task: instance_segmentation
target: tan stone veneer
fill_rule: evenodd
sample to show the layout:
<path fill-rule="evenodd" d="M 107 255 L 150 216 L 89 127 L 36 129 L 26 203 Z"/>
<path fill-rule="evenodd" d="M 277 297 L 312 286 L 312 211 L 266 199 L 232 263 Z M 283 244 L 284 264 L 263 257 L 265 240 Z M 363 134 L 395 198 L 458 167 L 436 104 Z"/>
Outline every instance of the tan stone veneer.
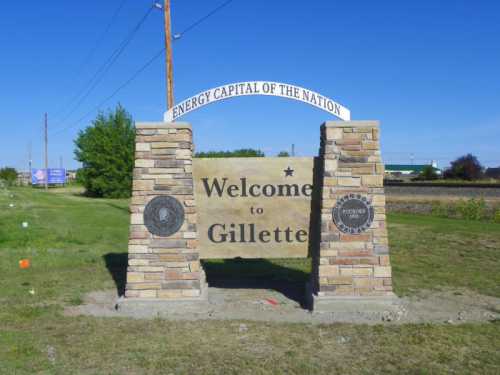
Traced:
<path fill-rule="evenodd" d="M 313 256 L 312 292 L 316 301 L 323 298 L 348 297 L 392 297 L 392 283 L 386 222 L 385 199 L 383 185 L 384 168 L 379 147 L 379 124 L 375 121 L 360 121 L 338 122 L 324 123 L 321 129 L 320 157 L 323 171 L 320 202 L 321 208 L 321 236 L 319 248 Z M 350 193 L 360 194 L 368 198 L 374 208 L 375 214 L 371 227 L 361 234 L 345 234 L 338 229 L 332 218 L 332 210 L 338 199 Z"/>
<path fill-rule="evenodd" d="M 191 125 L 184 123 L 137 123 L 136 128 L 136 144 L 132 199 L 130 207 L 131 213 L 131 222 L 129 235 L 127 280 L 125 298 L 130 299 L 180 300 L 204 298 L 206 288 L 205 275 L 200 265 L 197 240 L 198 236 L 197 231 L 196 206 L 193 188 L 192 165 L 193 146 Z M 161 237 L 151 234 L 144 225 L 144 210 L 147 203 L 154 198 L 163 195 L 175 197 L 184 207 L 184 222 L 179 231 L 167 237 Z"/>

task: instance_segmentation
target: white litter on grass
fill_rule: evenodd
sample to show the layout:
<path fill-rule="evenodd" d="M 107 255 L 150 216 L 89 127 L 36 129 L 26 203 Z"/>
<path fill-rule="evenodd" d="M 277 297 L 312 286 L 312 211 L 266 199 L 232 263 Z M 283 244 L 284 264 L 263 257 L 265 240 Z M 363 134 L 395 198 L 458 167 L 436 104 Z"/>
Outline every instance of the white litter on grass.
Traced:
<path fill-rule="evenodd" d="M 56 350 L 54 347 L 49 345 L 48 347 L 47 345 L 47 356 L 50 363 L 54 364 L 56 360 Z"/>
<path fill-rule="evenodd" d="M 14 206 L 13 202 L 12 204 L 11 202 L 9 205 L 10 208 L 13 208 Z"/>
<path fill-rule="evenodd" d="M 241 333 L 249 331 L 248 330 L 248 329 L 247 325 L 242 323 L 243 324 L 240 324 L 239 328 L 239 332 Z"/>
<path fill-rule="evenodd" d="M 31 295 L 35 295 L 35 291 L 34 288 L 31 288 L 29 291 L 29 292 Z"/>
<path fill-rule="evenodd" d="M 337 337 L 337 343 L 342 344 L 344 344 L 350 341 L 350 338 L 345 336 L 341 336 Z"/>
<path fill-rule="evenodd" d="M 23 222 L 22 225 L 23 228 L 28 228 L 29 225 L 28 222 Z"/>

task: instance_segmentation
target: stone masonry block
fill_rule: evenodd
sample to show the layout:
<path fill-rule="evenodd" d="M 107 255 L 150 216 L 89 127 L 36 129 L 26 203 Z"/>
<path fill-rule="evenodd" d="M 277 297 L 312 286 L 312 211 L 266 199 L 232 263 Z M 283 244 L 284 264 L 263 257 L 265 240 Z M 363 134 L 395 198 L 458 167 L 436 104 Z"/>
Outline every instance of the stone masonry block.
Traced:
<path fill-rule="evenodd" d="M 385 296 L 391 293 L 391 270 L 388 251 L 383 183 L 384 170 L 379 147 L 379 131 L 377 122 L 369 121 L 326 122 L 322 128 L 320 156 L 323 160 L 323 185 L 320 220 L 321 240 L 316 258 L 313 262 L 312 284 L 317 286 L 316 291 L 318 298 L 333 296 Z M 337 205 L 337 200 L 350 193 L 360 194 L 367 197 L 375 212 L 373 224 L 361 234 L 349 234 L 341 232 L 333 220 L 331 210 Z"/>
<path fill-rule="evenodd" d="M 350 187 L 357 187 L 361 186 L 361 179 L 358 177 L 339 177 L 338 180 L 338 184 L 339 186 Z"/>
<path fill-rule="evenodd" d="M 363 175 L 362 177 L 361 175 L 362 184 L 363 186 L 374 187 L 382 187 L 383 185 L 383 175 Z"/>
<path fill-rule="evenodd" d="M 155 160 L 143 159 L 136 159 L 135 162 L 135 167 L 138 168 L 147 168 L 154 167 Z"/>
<path fill-rule="evenodd" d="M 391 277 L 392 275 L 390 266 L 375 266 L 374 269 L 374 276 L 377 277 Z"/>
<path fill-rule="evenodd" d="M 150 151 L 151 149 L 151 144 L 147 143 L 136 143 L 135 150 L 138 151 Z"/>
<path fill-rule="evenodd" d="M 126 298 L 141 298 L 170 300 L 200 298 L 202 289 L 206 287 L 204 273 L 199 261 L 196 224 L 197 220 L 195 198 L 193 194 L 192 159 L 192 136 L 190 126 L 182 123 L 137 123 L 136 128 L 136 157 L 133 178 L 133 196 L 130 208 L 131 213 L 129 243 L 129 256 L 127 274 Z M 184 222 L 178 231 L 167 237 L 160 237 L 149 233 L 144 223 L 144 208 L 149 201 L 160 195 L 171 195 L 184 205 Z"/>

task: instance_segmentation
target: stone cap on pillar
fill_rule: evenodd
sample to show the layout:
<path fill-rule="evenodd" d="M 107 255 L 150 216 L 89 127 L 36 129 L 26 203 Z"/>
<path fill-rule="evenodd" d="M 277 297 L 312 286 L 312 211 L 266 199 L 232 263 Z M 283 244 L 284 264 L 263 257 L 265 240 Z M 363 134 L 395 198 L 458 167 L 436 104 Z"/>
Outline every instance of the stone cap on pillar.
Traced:
<path fill-rule="evenodd" d="M 191 124 L 186 122 L 137 122 L 134 126 L 138 129 L 146 129 L 167 128 L 188 129 L 192 129 Z"/>
<path fill-rule="evenodd" d="M 357 121 L 327 121 L 322 124 L 322 126 L 327 127 L 334 127 L 338 128 L 349 127 L 353 128 L 358 127 L 379 127 L 380 122 L 377 120 L 359 120 Z"/>

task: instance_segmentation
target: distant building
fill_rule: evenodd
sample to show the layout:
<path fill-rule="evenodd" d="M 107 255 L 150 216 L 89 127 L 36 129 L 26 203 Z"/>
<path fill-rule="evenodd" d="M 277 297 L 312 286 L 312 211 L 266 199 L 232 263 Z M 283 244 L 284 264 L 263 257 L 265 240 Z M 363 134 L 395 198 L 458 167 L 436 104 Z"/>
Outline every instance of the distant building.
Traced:
<path fill-rule="evenodd" d="M 66 173 L 66 179 L 68 182 L 72 182 L 76 180 L 76 176 L 77 172 L 76 170 L 67 170 Z"/>
<path fill-rule="evenodd" d="M 500 167 L 496 168 L 488 168 L 485 172 L 486 177 L 490 178 L 499 179 L 500 179 Z"/>
<path fill-rule="evenodd" d="M 30 172 L 22 171 L 20 172 L 18 172 L 17 179 L 17 185 L 22 186 L 26 186 L 31 184 L 31 176 Z"/>
<path fill-rule="evenodd" d="M 413 177 L 417 176 L 427 167 L 432 166 L 438 176 L 442 175 L 442 170 L 438 168 L 436 161 L 432 161 L 431 164 L 416 164 L 412 165 L 404 164 L 385 164 L 385 175 L 388 177 Z"/>

